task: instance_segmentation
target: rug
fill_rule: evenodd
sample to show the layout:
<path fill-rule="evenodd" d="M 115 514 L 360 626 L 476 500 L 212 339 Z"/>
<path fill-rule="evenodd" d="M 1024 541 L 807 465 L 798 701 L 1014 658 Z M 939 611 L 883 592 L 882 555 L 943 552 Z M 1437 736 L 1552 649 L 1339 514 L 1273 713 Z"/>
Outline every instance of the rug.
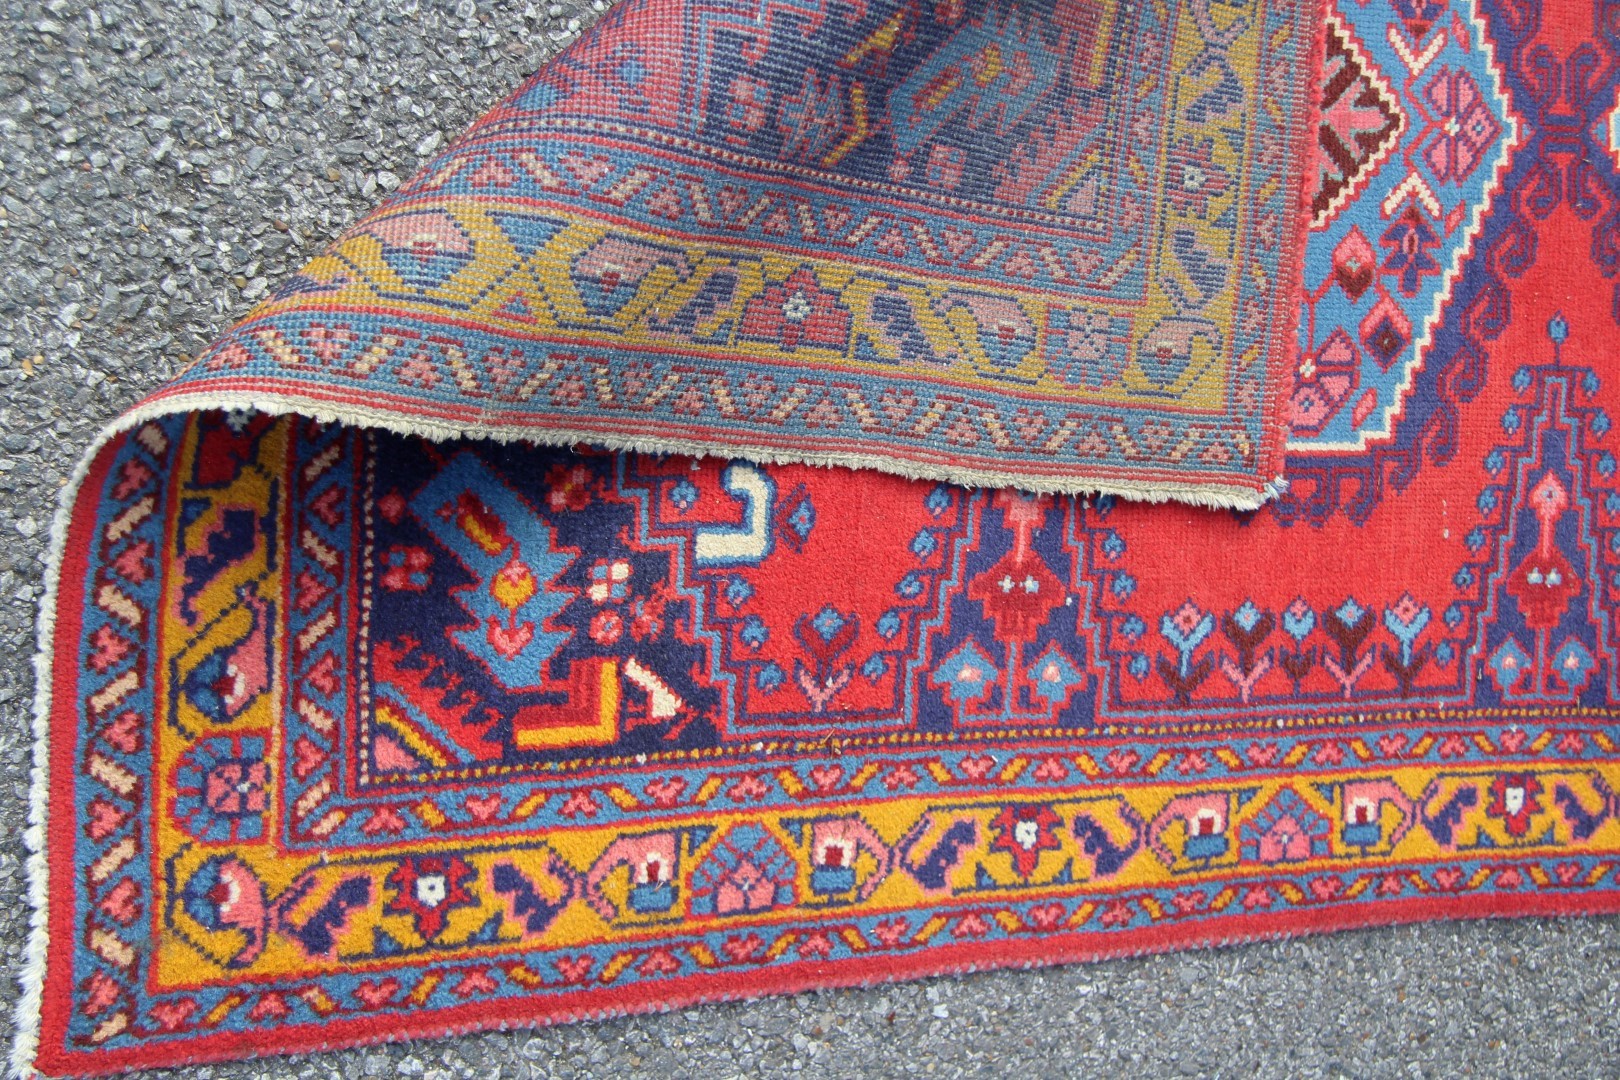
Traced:
<path fill-rule="evenodd" d="M 87 461 L 60 514 L 42 641 L 32 876 L 37 922 L 15 1063 L 51 1074 L 82 1074 L 611 1015 L 716 1000 L 998 967 L 1045 964 L 1425 919 L 1620 911 L 1620 630 L 1620 489 L 1613 426 L 1620 388 L 1613 352 L 1620 306 L 1620 7 L 1530 0 L 1333 0 L 1323 21 L 1288 345 L 1286 490 L 1251 511 L 959 485 L 878 471 L 443 436 L 457 422 L 482 432 L 493 414 L 401 414 L 363 425 L 206 360 L 181 391 L 134 412 Z M 267 348 L 278 307 L 340 277 L 353 236 L 210 356 Z M 362 339 L 338 334 L 349 281 L 335 288 L 325 319 L 332 359 L 282 373 L 314 395 Z M 635 29 L 631 6 L 593 42 Z M 987 19 L 941 3 L 927 18 Z M 700 25 L 734 26 L 735 4 Z"/>
<path fill-rule="evenodd" d="M 356 422 L 391 424 L 407 412 L 422 431 L 883 469 L 916 478 L 1252 507 L 1277 490 L 1286 433 L 1284 409 L 1303 225 L 1295 210 L 1307 168 L 1319 0 L 1196 0 L 1144 7 L 1110 0 L 1045 0 L 1035 3 L 623 0 L 584 39 L 546 67 L 259 307 L 158 398 L 170 409 L 265 404 Z"/>

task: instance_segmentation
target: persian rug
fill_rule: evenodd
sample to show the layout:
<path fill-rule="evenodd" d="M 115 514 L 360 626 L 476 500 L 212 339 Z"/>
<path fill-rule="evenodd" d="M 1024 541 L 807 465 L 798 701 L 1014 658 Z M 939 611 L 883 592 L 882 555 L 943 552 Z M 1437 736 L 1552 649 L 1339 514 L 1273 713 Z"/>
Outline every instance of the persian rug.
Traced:
<path fill-rule="evenodd" d="M 986 968 L 1082 960 L 1420 919 L 1620 911 L 1619 488 L 1613 427 L 1620 386 L 1620 4 L 1546 0 L 1330 0 L 1324 15 L 1248 4 L 967 6 L 691 3 L 681 61 L 726 55 L 731 84 L 668 74 L 628 3 L 107 437 L 65 495 L 42 631 L 31 873 L 36 919 L 15 1064 L 81 1074 L 668 1008 L 696 1002 Z M 1064 213 L 1158 237 L 1130 266 L 1187 290 L 1217 280 L 1214 249 L 1272 212 L 1271 242 L 1234 255 L 1230 321 L 1180 338 L 1165 363 L 1224 381 L 1244 422 L 1263 420 L 1266 304 L 1287 281 L 1283 492 L 1248 511 L 978 486 L 804 463 L 854 453 L 837 424 L 813 428 L 784 370 L 948 354 L 972 379 L 1051 356 L 1059 279 L 1083 250 L 1034 248 L 1049 199 Z M 1204 116 L 1169 190 L 1148 161 L 1056 181 L 1084 153 L 1049 125 L 1090 117 L 1134 146 L 1164 148 L 1159 122 L 1113 116 L 1126 102 Z M 904 275 L 933 252 L 1009 280 L 1017 253 L 1042 284 L 1003 308 Z M 1142 338 L 1088 354 L 1072 321 L 1073 380 L 1103 394 L 1142 378 Z M 753 403 L 791 401 L 793 463 L 773 462 Z M 861 86 L 886 135 L 809 124 Z M 575 438 L 724 450 L 707 458 L 545 444 Z M 1024 467 L 1022 436 L 973 444 L 990 472 Z M 984 226 L 953 255 L 941 217 L 968 206 Z M 899 100 L 951 111 L 946 127 L 892 121 Z M 1045 116 L 1038 184 L 1022 172 L 1035 110 Z M 742 389 L 758 357 L 789 360 L 756 396 Z M 992 158 L 950 140 L 974 125 L 999 133 Z M 1277 72 L 1311 71 L 1303 121 Z M 1168 426 L 1191 411 L 1174 393 L 1155 404 Z M 688 344 L 702 340 L 721 367 L 689 366 Z M 882 454 L 921 453 L 891 426 Z M 684 134 L 652 122 L 703 116 Z M 985 311 L 1014 329 L 983 335 Z"/>

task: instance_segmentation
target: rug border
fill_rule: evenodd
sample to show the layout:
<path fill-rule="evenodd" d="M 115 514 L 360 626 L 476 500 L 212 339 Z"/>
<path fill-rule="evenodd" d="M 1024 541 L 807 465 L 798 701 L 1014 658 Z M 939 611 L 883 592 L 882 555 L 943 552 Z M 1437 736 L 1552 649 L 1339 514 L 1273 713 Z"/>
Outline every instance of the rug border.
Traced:
<path fill-rule="evenodd" d="M 50 793 L 50 731 L 58 637 L 57 606 L 74 510 L 93 470 L 104 476 L 110 465 L 101 461 L 103 448 L 127 428 L 121 419 L 105 427 L 79 461 L 67 483 L 61 488 L 51 528 L 40 613 L 36 625 L 36 650 L 33 660 L 35 683 L 33 722 L 34 739 L 28 814 L 23 834 L 30 906 L 30 931 L 18 980 L 23 990 L 15 1006 L 15 1032 L 9 1060 L 9 1074 L 20 1078 L 34 1075 L 42 1022 L 43 995 L 50 940 L 49 869 L 47 847 Z"/>
<path fill-rule="evenodd" d="M 1109 944 L 1101 948 L 1084 942 L 1097 931 L 1011 942 L 966 942 L 936 947 L 900 957 L 877 956 L 835 961 L 799 961 L 747 976 L 725 971 L 686 976 L 675 982 L 578 991 L 565 1006 L 536 1008 L 533 998 L 515 998 L 496 1008 L 489 1003 L 470 1003 L 435 1011 L 435 1022 L 408 1028 L 392 1014 L 302 1025 L 275 1031 L 274 1057 L 481 1033 L 539 1029 L 562 1024 L 665 1013 L 701 1005 L 738 1002 L 827 989 L 867 988 L 892 983 L 997 971 L 1024 970 L 1293 939 L 1346 930 L 1379 928 L 1438 921 L 1620 914 L 1620 892 L 1582 896 L 1513 895 L 1429 897 L 1385 901 L 1373 917 L 1355 907 L 1223 916 L 1220 931 L 1205 923 L 1104 932 Z M 164 1057 L 164 1046 L 88 1052 L 39 1052 L 47 1068 L 31 1075 L 42 1077 L 104 1076 L 148 1068 L 175 1068 L 237 1060 L 268 1052 L 256 1033 L 239 1031 L 189 1039 L 184 1057 Z"/>

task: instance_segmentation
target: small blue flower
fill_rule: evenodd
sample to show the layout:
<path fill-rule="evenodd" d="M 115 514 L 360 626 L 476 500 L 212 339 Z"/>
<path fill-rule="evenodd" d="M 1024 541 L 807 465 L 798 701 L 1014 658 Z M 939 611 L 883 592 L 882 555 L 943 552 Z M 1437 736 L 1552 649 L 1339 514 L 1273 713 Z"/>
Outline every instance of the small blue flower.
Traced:
<path fill-rule="evenodd" d="M 1074 688 L 1084 683 L 1085 678 L 1057 645 L 1052 642 L 1044 652 L 1027 670 L 1027 675 L 1033 684 L 1034 693 L 1043 698 L 1052 706 L 1060 705 Z"/>
<path fill-rule="evenodd" d="M 925 588 L 924 580 L 914 572 L 908 572 L 895 586 L 896 594 L 905 599 L 913 599 L 922 594 Z"/>
<path fill-rule="evenodd" d="M 948 488 L 942 485 L 934 487 L 925 500 L 925 508 L 936 518 L 943 514 L 951 505 L 951 496 Z"/>
<path fill-rule="evenodd" d="M 954 704 L 976 701 L 984 697 L 988 689 L 999 677 L 999 670 L 972 639 L 968 639 L 937 668 L 929 681 L 942 689 L 947 700 Z"/>
<path fill-rule="evenodd" d="M 1501 692 L 1505 694 L 1510 693 L 1533 666 L 1533 662 L 1514 637 L 1508 636 L 1490 657 L 1488 665 L 1493 680 Z"/>
<path fill-rule="evenodd" d="M 1454 630 L 1463 622 L 1465 614 L 1460 605 L 1456 603 L 1451 603 L 1442 617 L 1448 627 Z"/>
<path fill-rule="evenodd" d="M 1151 667 L 1148 657 L 1142 653 L 1135 653 L 1127 666 L 1130 674 L 1140 681 L 1146 679 L 1150 671 Z"/>
<path fill-rule="evenodd" d="M 735 577 L 728 580 L 725 589 L 725 596 L 733 608 L 739 607 L 754 595 L 752 587 L 745 579 Z"/>
<path fill-rule="evenodd" d="M 1496 488 L 1487 487 L 1479 493 L 1476 501 L 1480 514 L 1488 515 L 1493 512 L 1497 504 Z"/>
<path fill-rule="evenodd" d="M 1482 528 L 1476 527 L 1469 532 L 1465 538 L 1465 544 L 1471 551 L 1476 553 L 1485 545 L 1486 538 Z"/>
<path fill-rule="evenodd" d="M 1454 576 L 1454 584 L 1457 589 L 1464 590 L 1471 588 L 1474 583 L 1474 576 L 1472 570 L 1466 566 L 1459 569 Z"/>
<path fill-rule="evenodd" d="M 1521 425 L 1521 419 L 1517 410 L 1511 409 L 1502 415 L 1501 424 L 1503 429 L 1507 434 L 1512 435 L 1518 431 Z"/>
<path fill-rule="evenodd" d="M 766 663 L 756 674 L 755 685 L 760 691 L 766 694 L 771 694 L 781 686 L 784 680 L 784 675 L 781 668 L 773 661 Z"/>
<path fill-rule="evenodd" d="M 1494 449 L 1484 458 L 1484 467 L 1489 474 L 1494 477 L 1498 475 L 1504 467 L 1506 462 L 1503 452 L 1499 449 Z"/>
<path fill-rule="evenodd" d="M 1569 638 L 1555 654 L 1552 661 L 1552 670 L 1559 680 L 1572 691 L 1577 693 L 1585 688 L 1597 663 L 1590 652 L 1576 638 Z"/>
<path fill-rule="evenodd" d="M 1127 599 L 1134 593 L 1137 583 L 1132 575 L 1123 572 L 1119 572 L 1112 575 L 1110 583 L 1110 588 L 1114 595 L 1121 600 Z"/>
<path fill-rule="evenodd" d="M 1300 597 L 1293 601 L 1282 613 L 1282 624 L 1285 631 L 1295 641 L 1296 645 L 1303 643 L 1304 639 L 1310 634 L 1316 623 L 1316 615 L 1304 598 Z"/>
<path fill-rule="evenodd" d="M 910 551 L 920 560 L 925 560 L 934 553 L 937 547 L 937 541 L 932 530 L 925 528 L 918 531 L 911 544 Z"/>
<path fill-rule="evenodd" d="M 756 615 L 750 615 L 745 621 L 739 635 L 744 644 L 755 650 L 759 649 L 768 639 L 769 631 L 762 619 Z"/>
<path fill-rule="evenodd" d="M 875 625 L 875 629 L 879 636 L 885 640 L 891 640 L 901 631 L 903 624 L 899 615 L 895 610 L 891 609 L 880 616 Z"/>
<path fill-rule="evenodd" d="M 844 628 L 847 620 L 843 615 L 828 605 L 822 609 L 811 621 L 812 627 L 824 641 L 829 642 Z"/>
<path fill-rule="evenodd" d="M 1213 616 L 1203 612 L 1189 600 L 1176 611 L 1161 616 L 1160 633 L 1175 646 L 1182 655 L 1184 661 L 1211 633 L 1215 625 Z"/>
<path fill-rule="evenodd" d="M 1352 598 L 1348 598 L 1334 613 L 1345 627 L 1353 627 L 1358 623 L 1365 613 L 1365 609 Z"/>
<path fill-rule="evenodd" d="M 1403 660 L 1410 660 L 1412 647 L 1418 637 L 1429 623 L 1431 615 L 1430 609 L 1416 601 L 1410 594 L 1406 594 L 1393 606 L 1385 609 L 1383 620 L 1385 628 L 1401 643 Z"/>
<path fill-rule="evenodd" d="M 1101 547 L 1106 557 L 1110 560 L 1116 560 L 1126 552 L 1128 546 L 1115 530 L 1109 530 L 1105 535 Z"/>
<path fill-rule="evenodd" d="M 1261 619 L 1262 615 L 1261 611 L 1251 601 L 1247 600 L 1233 613 L 1233 619 L 1246 633 L 1252 632 Z"/>
<path fill-rule="evenodd" d="M 1569 333 L 1568 324 L 1561 312 L 1554 315 L 1548 322 L 1547 331 L 1550 338 L 1556 343 L 1561 345 L 1568 337 Z"/>
<path fill-rule="evenodd" d="M 863 665 L 861 671 L 871 682 L 875 683 L 883 677 L 887 670 L 887 661 L 880 655 L 874 653 Z"/>
<path fill-rule="evenodd" d="M 1433 655 L 1438 665 L 1442 667 L 1448 666 L 1456 653 L 1450 642 L 1441 642 L 1434 650 Z"/>
<path fill-rule="evenodd" d="M 1533 377 L 1531 372 L 1528 367 L 1521 366 L 1515 372 L 1512 378 L 1512 384 L 1516 390 L 1522 392 L 1528 389 L 1532 385 Z"/>
<path fill-rule="evenodd" d="M 700 490 L 688 479 L 684 477 L 669 489 L 668 498 L 680 513 L 685 514 L 700 497 Z"/>

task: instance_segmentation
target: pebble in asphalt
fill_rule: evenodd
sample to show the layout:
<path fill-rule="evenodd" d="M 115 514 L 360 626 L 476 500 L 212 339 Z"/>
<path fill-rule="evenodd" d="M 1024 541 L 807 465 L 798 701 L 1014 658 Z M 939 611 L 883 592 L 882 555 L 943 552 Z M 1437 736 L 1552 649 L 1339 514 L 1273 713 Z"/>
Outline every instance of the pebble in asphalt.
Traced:
<path fill-rule="evenodd" d="M 387 192 L 487 106 L 606 10 L 603 3 L 496 0 L 12 0 L 0 4 L 0 399 L 0 971 L 0 1040 L 9 1041 L 27 919 L 22 858 L 33 639 L 47 534 L 57 492 L 97 428 L 165 379 L 268 287 Z M 694 1008 L 677 1013 L 177 1070 L 192 1080 L 262 1077 L 598 1077 L 1131 1075 L 1136 1076 L 1596 1076 L 1620 1074 L 1620 921 L 1592 919 L 1424 925 L 1026 972 L 1004 972 Z"/>

